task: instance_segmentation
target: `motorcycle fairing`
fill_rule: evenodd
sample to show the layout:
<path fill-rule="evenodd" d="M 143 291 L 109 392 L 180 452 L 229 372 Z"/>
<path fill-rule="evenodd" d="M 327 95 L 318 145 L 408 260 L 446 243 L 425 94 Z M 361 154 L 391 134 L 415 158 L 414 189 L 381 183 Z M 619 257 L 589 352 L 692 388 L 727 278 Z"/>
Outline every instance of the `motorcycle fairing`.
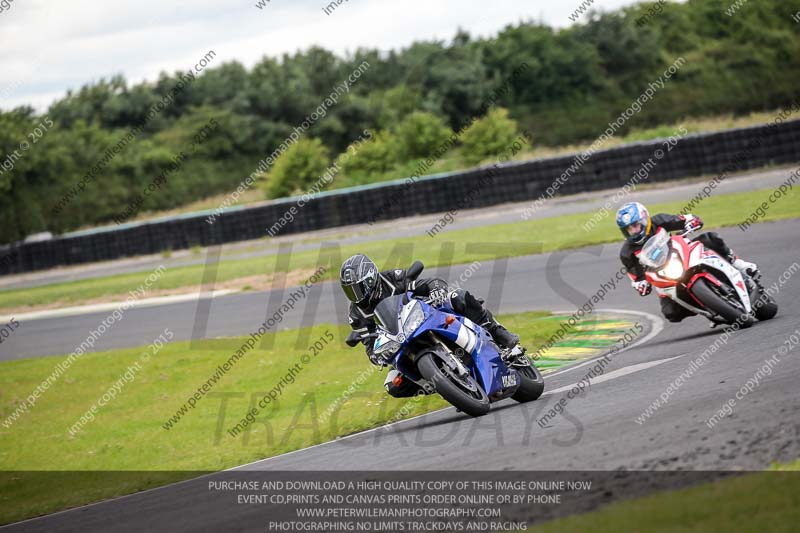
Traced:
<path fill-rule="evenodd" d="M 520 381 L 516 371 L 505 364 L 489 334 L 481 327 L 467 318 L 457 314 L 448 306 L 434 307 L 422 301 L 417 300 L 423 307 L 426 319 L 409 338 L 405 339 L 395 359 L 395 365 L 400 372 L 408 375 L 413 379 L 422 379 L 405 353 L 410 341 L 431 332 L 438 336 L 449 340 L 461 347 L 470 355 L 473 363 L 467 367 L 472 375 L 490 398 L 495 400 L 513 394 L 519 386 Z M 448 316 L 452 316 L 456 319 L 449 326 L 446 321 Z"/>
<path fill-rule="evenodd" d="M 751 302 L 741 273 L 727 261 L 711 250 L 707 249 L 698 241 L 687 241 L 681 238 L 673 237 L 671 242 L 673 251 L 677 253 L 681 260 L 685 271 L 696 270 L 698 266 L 704 265 L 715 272 L 724 276 L 737 293 L 747 313 L 751 313 Z M 695 273 L 686 285 L 688 294 L 701 306 L 696 306 L 678 297 L 676 281 L 663 278 L 654 272 L 648 272 L 648 276 L 658 295 L 664 297 L 668 297 L 683 307 L 699 314 L 707 316 L 711 315 L 694 296 L 691 289 L 698 279 L 702 277 L 719 287 L 720 281 L 711 272 L 701 271 Z"/>
<path fill-rule="evenodd" d="M 691 252 L 693 256 L 698 256 L 697 263 L 692 261 L 693 264 L 703 264 L 711 268 L 727 277 L 731 285 L 736 291 L 745 308 L 745 312 L 749 314 L 752 310 L 750 298 L 741 272 L 725 260 L 716 254 L 706 250 L 705 253 L 700 254 L 697 248 Z M 691 286 L 688 286 L 689 290 L 691 290 Z"/>

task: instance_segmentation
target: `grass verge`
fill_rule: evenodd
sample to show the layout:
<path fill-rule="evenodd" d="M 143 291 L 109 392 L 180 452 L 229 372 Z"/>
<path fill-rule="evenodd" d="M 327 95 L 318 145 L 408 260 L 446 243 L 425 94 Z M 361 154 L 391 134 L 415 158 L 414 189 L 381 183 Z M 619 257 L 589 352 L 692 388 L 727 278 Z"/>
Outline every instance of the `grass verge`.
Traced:
<path fill-rule="evenodd" d="M 388 398 L 382 386 L 386 371 L 371 366 L 360 347 L 351 350 L 342 343 L 350 328 L 323 324 L 302 330 L 288 330 L 264 336 L 272 344 L 268 350 L 257 346 L 243 357 L 168 431 L 163 425 L 247 338 L 231 338 L 199 341 L 194 348 L 187 342 L 169 343 L 159 350 L 140 348 L 85 354 L 42 394 L 37 403 L 8 428 L 0 422 L 0 508 L 0 523 L 15 521 L 192 477 L 198 472 L 220 470 L 307 446 L 447 406 L 439 396 L 427 396 L 414 401 Z M 59 356 L 0 362 L 0 421 L 4 421 L 64 357 Z M 525 346 L 538 346 L 559 327 L 544 311 L 501 316 L 507 327 L 519 333 Z M 98 408 L 89 422 L 72 437 L 68 429 L 136 363 L 142 368 L 118 390 L 115 398 Z M 287 383 L 280 395 L 256 415 L 257 422 L 234 438 L 226 432 L 283 379 Z M 29 471 L 86 472 L 86 476 L 69 475 L 69 490 L 48 475 Z M 137 473 L 117 477 L 92 475 L 92 471 L 125 471 Z M 330 338 L 315 357 L 306 346 Z M 301 364 L 291 383 L 284 379 L 289 368 Z M 339 406 L 335 416 L 321 417 L 331 406 Z M 354 382 L 356 392 L 348 397 L 344 392 Z M 143 353 L 153 354 L 145 363 Z"/>
<path fill-rule="evenodd" d="M 444 232 L 431 239 L 427 236 L 379 241 L 293 253 L 283 266 L 278 256 L 274 256 L 219 262 L 217 283 L 259 275 L 272 276 L 276 271 L 311 272 L 321 265 L 328 265 L 327 278 L 335 277 L 344 258 L 359 252 L 368 254 L 383 268 L 405 268 L 415 259 L 420 259 L 428 266 L 454 265 L 548 252 L 610 242 L 618 242 L 621 238 L 612 214 L 587 233 L 581 228 L 594 213 L 582 213 L 571 215 Z M 22 312 L 26 307 L 58 303 L 72 305 L 100 297 L 122 296 L 139 286 L 148 274 L 142 272 L 28 288 L 0 291 L 0 312 Z M 707 229 L 740 224 L 756 207 L 766 200 L 771 189 L 707 198 L 693 213 L 703 218 Z M 152 287 L 153 291 L 200 286 L 205 264 L 168 269 Z M 793 189 L 779 202 L 771 205 L 762 221 L 771 221 L 800 217 L 800 192 Z M 685 206 L 684 201 L 649 205 L 651 213 L 666 212 L 677 213 Z"/>
<path fill-rule="evenodd" d="M 649 533 L 727 531 L 760 533 L 764 531 L 777 532 L 795 532 L 800 518 L 800 460 L 784 465 L 773 465 L 770 472 L 743 475 L 685 489 L 659 493 L 643 498 L 615 503 L 593 512 L 557 520 L 528 529 L 536 533 L 575 531 L 594 533 L 637 531 L 645 531 Z"/>

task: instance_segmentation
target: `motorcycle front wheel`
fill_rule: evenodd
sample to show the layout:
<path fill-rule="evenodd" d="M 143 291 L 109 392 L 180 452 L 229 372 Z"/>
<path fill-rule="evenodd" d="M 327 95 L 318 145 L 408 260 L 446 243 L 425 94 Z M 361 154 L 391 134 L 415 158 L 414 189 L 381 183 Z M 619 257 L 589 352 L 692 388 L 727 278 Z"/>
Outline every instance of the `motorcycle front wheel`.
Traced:
<path fill-rule="evenodd" d="M 736 307 L 725 299 L 719 292 L 716 286 L 711 284 L 705 279 L 699 279 L 691 289 L 697 299 L 708 309 L 723 318 L 728 325 L 738 322 L 742 328 L 749 328 L 754 324 L 755 320 L 752 315 L 747 315 L 742 318 L 744 314 L 744 310 Z"/>
<path fill-rule="evenodd" d="M 417 367 L 421 375 L 434 384 L 436 392 L 451 404 L 465 413 L 474 417 L 485 415 L 490 410 L 490 402 L 488 397 L 471 375 L 461 376 L 450 368 L 446 361 L 442 359 L 441 355 L 435 352 L 428 352 L 419 357 Z"/>

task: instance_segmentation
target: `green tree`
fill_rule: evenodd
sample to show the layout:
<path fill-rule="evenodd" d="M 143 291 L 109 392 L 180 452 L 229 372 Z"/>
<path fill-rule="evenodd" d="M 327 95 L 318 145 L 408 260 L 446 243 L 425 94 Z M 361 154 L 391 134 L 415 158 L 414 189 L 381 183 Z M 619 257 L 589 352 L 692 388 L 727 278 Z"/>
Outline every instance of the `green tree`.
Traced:
<path fill-rule="evenodd" d="M 490 157 L 499 155 L 506 150 L 518 135 L 517 122 L 510 118 L 507 110 L 503 108 L 497 108 L 492 110 L 485 116 L 477 120 L 461 136 L 462 156 L 467 163 L 476 164 Z"/>
<path fill-rule="evenodd" d="M 330 163 L 328 150 L 319 139 L 300 139 L 289 147 L 285 152 L 278 157 L 265 183 L 265 190 L 268 198 L 276 198 L 288 196 L 294 193 L 301 193 L 311 187 L 326 171 Z"/>
<path fill-rule="evenodd" d="M 415 159 L 427 157 L 451 135 L 452 131 L 441 118 L 434 114 L 420 111 L 416 111 L 410 114 L 398 124 L 395 131 L 399 150 L 402 157 Z"/>
<path fill-rule="evenodd" d="M 353 145 L 337 158 L 337 163 L 346 179 L 346 183 L 350 185 L 361 184 L 383 180 L 399 161 L 399 143 L 397 139 L 391 132 L 383 130 L 357 146 Z"/>
<path fill-rule="evenodd" d="M 371 113 L 375 118 L 375 124 L 382 129 L 388 129 L 394 126 L 400 122 L 403 116 L 408 115 L 421 108 L 421 94 L 419 89 L 414 88 L 401 84 L 386 90 L 375 91 L 368 96 L 368 106 Z"/>

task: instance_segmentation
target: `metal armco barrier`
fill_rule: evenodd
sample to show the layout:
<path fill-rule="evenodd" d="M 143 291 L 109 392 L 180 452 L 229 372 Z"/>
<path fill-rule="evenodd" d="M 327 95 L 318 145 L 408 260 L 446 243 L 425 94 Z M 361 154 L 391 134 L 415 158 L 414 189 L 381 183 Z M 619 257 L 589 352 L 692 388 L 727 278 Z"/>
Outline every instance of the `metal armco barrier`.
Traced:
<path fill-rule="evenodd" d="M 257 207 L 230 209 L 218 215 L 212 225 L 207 222 L 208 212 L 187 214 L 164 220 L 128 224 L 69 234 L 43 242 L 21 243 L 0 249 L 0 275 L 32 271 L 65 265 L 71 265 L 258 238 L 266 236 L 266 231 L 299 199 L 290 198 Z M 281 229 L 279 235 L 392 219 L 410 215 L 443 212 L 454 208 L 465 195 L 477 188 L 488 169 L 474 169 L 466 171 L 422 178 L 411 184 L 404 180 L 325 192 L 315 195 L 299 211 L 294 220 Z M 757 168 L 772 164 L 785 164 L 800 161 L 800 119 L 771 126 L 762 126 L 686 136 L 651 170 L 648 181 L 654 182 Z M 535 200 L 574 162 L 574 154 L 516 163 L 505 164 L 495 171 L 494 186 L 481 188 L 480 194 L 474 196 L 471 207 L 482 207 L 511 202 Z M 621 187 L 662 142 L 657 140 L 632 144 L 597 152 L 558 190 L 560 195 Z"/>

